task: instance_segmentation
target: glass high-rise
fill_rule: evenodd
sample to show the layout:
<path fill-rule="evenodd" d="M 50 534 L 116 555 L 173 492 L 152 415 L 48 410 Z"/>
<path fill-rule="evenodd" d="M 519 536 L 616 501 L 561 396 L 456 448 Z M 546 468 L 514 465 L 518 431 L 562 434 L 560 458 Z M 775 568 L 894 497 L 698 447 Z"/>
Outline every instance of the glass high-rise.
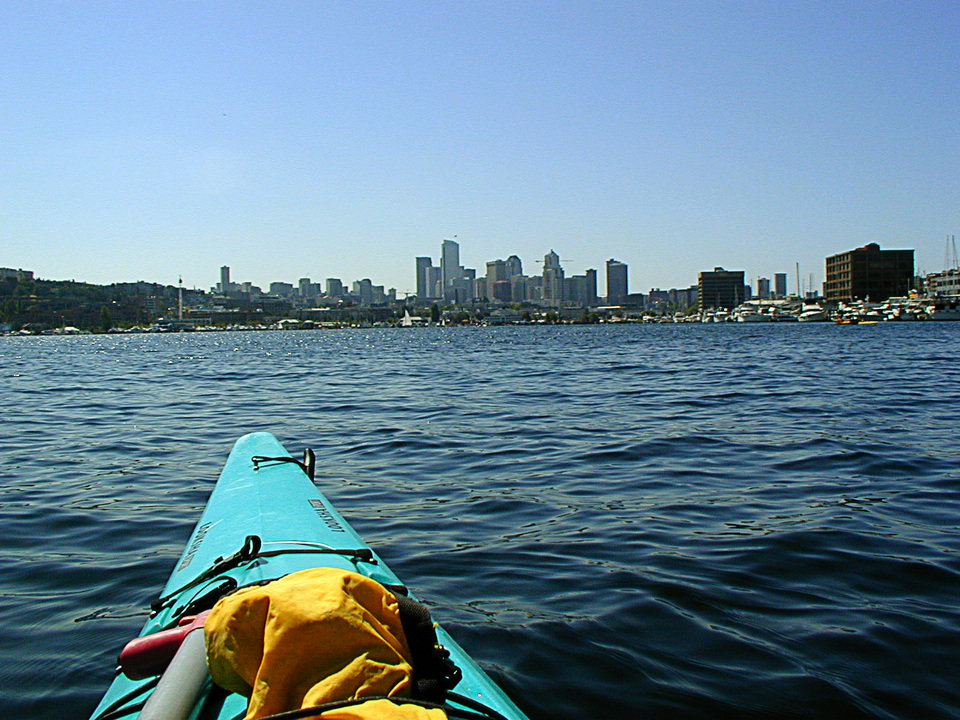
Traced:
<path fill-rule="evenodd" d="M 417 297 L 421 299 L 434 297 L 434 289 L 430 284 L 430 268 L 432 268 L 432 259 L 429 257 L 416 257 L 416 291 Z"/>
<path fill-rule="evenodd" d="M 611 258 L 606 262 L 607 298 L 607 304 L 612 305 L 617 305 L 623 303 L 628 293 L 628 266 L 624 263 Z"/>
<path fill-rule="evenodd" d="M 441 250 L 441 274 L 445 296 L 447 292 L 447 288 L 451 287 L 457 279 L 461 278 L 461 273 L 459 257 L 459 244 L 452 240 L 446 239 L 442 241 Z"/>

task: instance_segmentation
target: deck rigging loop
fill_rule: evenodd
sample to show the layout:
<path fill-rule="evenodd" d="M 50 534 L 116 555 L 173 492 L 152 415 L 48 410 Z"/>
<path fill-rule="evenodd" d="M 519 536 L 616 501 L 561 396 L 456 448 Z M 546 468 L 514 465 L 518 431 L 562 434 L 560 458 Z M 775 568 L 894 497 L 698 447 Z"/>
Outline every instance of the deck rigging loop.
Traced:
<path fill-rule="evenodd" d="M 172 619 L 164 629 L 176 626 L 181 618 L 196 615 L 203 611 L 211 609 L 219 599 L 237 590 L 240 586 L 236 579 L 228 576 L 217 579 L 215 584 L 206 586 L 196 595 L 188 600 L 182 605 L 178 607 L 174 604 L 175 609 L 171 613 Z"/>
<path fill-rule="evenodd" d="M 336 548 L 324 547 L 284 548 L 273 550 L 262 550 L 262 541 L 258 535 L 248 535 L 239 551 L 225 557 L 218 557 L 210 568 L 200 575 L 179 588 L 158 598 L 151 603 L 151 609 L 154 615 L 167 606 L 184 592 L 239 566 L 257 559 L 290 554 L 332 554 L 344 556 L 355 562 L 361 562 L 377 565 L 378 561 L 370 548 Z"/>
<path fill-rule="evenodd" d="M 316 462 L 314 450 L 307 448 L 304 451 L 304 458 L 302 461 L 290 456 L 271 457 L 263 456 L 253 456 L 251 459 L 255 471 L 260 469 L 260 465 L 266 463 L 292 463 L 298 465 L 309 478 L 312 482 L 315 480 L 315 468 Z"/>
<path fill-rule="evenodd" d="M 256 535 L 248 535 L 239 551 L 225 557 L 221 556 L 216 559 L 210 568 L 180 588 L 157 599 L 151 603 L 151 608 L 154 612 L 158 612 L 171 600 L 175 598 L 185 591 L 194 587 L 207 580 L 217 576 L 257 557 L 262 544 L 260 537 Z"/>

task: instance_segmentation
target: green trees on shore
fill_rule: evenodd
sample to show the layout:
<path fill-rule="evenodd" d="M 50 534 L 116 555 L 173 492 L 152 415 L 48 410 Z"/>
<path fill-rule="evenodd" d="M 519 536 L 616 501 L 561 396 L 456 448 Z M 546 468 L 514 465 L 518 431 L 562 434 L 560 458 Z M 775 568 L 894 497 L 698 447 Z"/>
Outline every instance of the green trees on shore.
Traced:
<path fill-rule="evenodd" d="M 86 330 L 106 330 L 112 327 L 148 323 L 175 301 L 177 291 L 175 287 L 149 283 L 122 283 L 103 286 L 73 281 L 52 281 L 29 278 L 5 278 L 0 281 L 0 322 L 15 329 L 26 328 L 44 329 L 71 326 Z"/>

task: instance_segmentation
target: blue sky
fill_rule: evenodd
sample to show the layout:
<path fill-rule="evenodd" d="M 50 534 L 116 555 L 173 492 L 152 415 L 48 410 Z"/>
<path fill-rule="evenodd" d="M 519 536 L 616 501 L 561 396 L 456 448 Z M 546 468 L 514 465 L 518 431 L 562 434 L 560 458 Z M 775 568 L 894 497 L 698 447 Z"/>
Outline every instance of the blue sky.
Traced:
<path fill-rule="evenodd" d="M 557 250 L 568 275 L 598 268 L 611 256 L 629 264 L 630 291 L 687 286 L 713 266 L 745 270 L 749 279 L 786 271 L 793 291 L 798 262 L 803 283 L 822 283 L 825 256 L 876 241 L 884 248 L 915 248 L 919 271 L 943 269 L 947 236 L 960 231 L 960 3 L 942 1 L 880 2 L 523 2 L 16 2 L 6 0 L 0 30 L 0 266 L 30 268 L 43 278 L 106 282 L 147 280 L 209 289 L 226 263 L 234 280 L 255 282 L 368 278 L 402 292 L 415 289 L 414 256 L 438 257 L 441 239 L 457 235 L 463 264 L 484 273 L 486 261 L 517 253 L 531 275 L 547 251 Z"/>

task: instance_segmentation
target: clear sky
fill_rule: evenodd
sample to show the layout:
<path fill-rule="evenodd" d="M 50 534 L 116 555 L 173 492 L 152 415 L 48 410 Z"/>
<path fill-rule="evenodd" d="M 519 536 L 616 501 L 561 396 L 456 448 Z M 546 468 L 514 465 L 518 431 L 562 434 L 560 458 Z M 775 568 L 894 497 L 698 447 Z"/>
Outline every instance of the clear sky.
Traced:
<path fill-rule="evenodd" d="M 0 266 L 35 270 L 38 277 L 103 283 L 144 280 L 208 289 L 218 281 L 220 265 L 232 267 L 232 280 L 255 282 L 368 278 L 402 292 L 415 290 L 415 255 L 438 259 L 441 239 L 457 235 L 463 264 L 484 274 L 486 261 L 519 254 L 527 274 L 538 274 L 543 255 L 555 249 L 568 275 L 598 268 L 602 293 L 605 259 L 628 262 L 630 291 L 690 286 L 701 269 L 744 269 L 749 280 L 785 271 L 795 291 L 797 262 L 804 285 L 823 282 L 824 257 L 875 241 L 885 248 L 915 248 L 919 271 L 943 269 L 949 234 L 960 234 L 960 3 L 946 0 L 717 2 L 712 0 L 355 2 L 293 1 L 74 2 L 1 0 L 0 46 Z"/>

